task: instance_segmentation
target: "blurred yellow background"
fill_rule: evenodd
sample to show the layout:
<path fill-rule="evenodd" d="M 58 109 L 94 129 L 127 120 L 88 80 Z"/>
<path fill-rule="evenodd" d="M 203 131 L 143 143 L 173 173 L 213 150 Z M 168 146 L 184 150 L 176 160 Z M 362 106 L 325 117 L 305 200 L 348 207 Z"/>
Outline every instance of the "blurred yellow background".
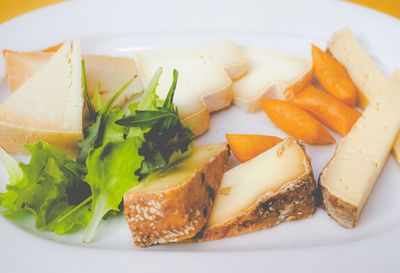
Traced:
<path fill-rule="evenodd" d="M 0 0 L 0 23 L 4 22 L 10 19 L 29 11 L 42 7 L 60 2 L 63 0 Z M 396 17 L 400 19 L 400 0 L 350 0 L 349 2 L 355 3 L 370 7 L 381 11 Z"/>

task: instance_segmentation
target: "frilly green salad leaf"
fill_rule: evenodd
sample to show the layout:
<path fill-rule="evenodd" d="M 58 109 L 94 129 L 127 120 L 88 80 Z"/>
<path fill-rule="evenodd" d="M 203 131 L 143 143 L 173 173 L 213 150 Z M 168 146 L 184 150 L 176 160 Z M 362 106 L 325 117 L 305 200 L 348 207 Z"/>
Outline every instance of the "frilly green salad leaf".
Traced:
<path fill-rule="evenodd" d="M 11 183 L 6 186 L 7 191 L 0 194 L 0 203 L 6 209 L 5 213 L 10 215 L 14 213 L 27 212 L 31 213 L 35 218 L 37 228 L 41 230 L 53 231 L 59 234 L 64 234 L 87 225 L 90 215 L 88 206 L 82 206 L 79 210 L 69 213 L 76 205 L 90 196 L 90 191 L 87 184 L 82 181 L 81 177 L 85 171 L 85 167 L 69 159 L 64 155 L 46 143 L 42 142 L 27 146 L 32 157 L 28 164 L 19 163 L 19 165 L 12 163 L 14 169 L 8 169 L 11 178 L 14 172 L 22 174 L 18 175 L 16 179 L 11 179 Z"/>
<path fill-rule="evenodd" d="M 172 103 L 179 73 L 174 71 L 172 85 L 164 101 L 160 100 L 155 92 L 163 69 L 158 69 L 140 101 L 128 106 L 131 113 L 127 117 L 124 110 L 112 107 L 116 100 L 132 82 L 136 76 L 128 82 L 107 102 L 101 101 L 98 87 L 93 97 L 94 105 L 90 101 L 88 94 L 83 61 L 82 66 L 82 83 L 85 100 L 93 123 L 84 130 L 85 139 L 79 143 L 80 151 L 76 161 L 68 159 L 64 154 L 42 141 L 27 147 L 32 157 L 29 164 L 18 163 L 0 148 L 0 160 L 9 172 L 10 182 L 6 187 L 8 191 L 0 194 L 0 203 L 9 215 L 25 211 L 30 212 L 35 217 L 37 229 L 52 231 L 58 234 L 64 234 L 85 227 L 84 242 L 89 242 L 94 236 L 97 226 L 107 214 L 118 212 L 125 192 L 153 172 L 165 169 L 185 157 L 191 152 L 192 132 L 181 123 L 177 109 Z"/>

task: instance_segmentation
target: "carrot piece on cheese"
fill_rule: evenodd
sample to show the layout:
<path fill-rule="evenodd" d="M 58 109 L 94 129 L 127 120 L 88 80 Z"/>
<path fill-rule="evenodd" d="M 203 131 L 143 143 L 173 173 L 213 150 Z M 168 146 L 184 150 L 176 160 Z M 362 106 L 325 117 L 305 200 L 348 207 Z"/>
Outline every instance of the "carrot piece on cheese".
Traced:
<path fill-rule="evenodd" d="M 283 140 L 275 136 L 261 135 L 237 134 L 226 134 L 226 138 L 231 149 L 236 158 L 241 162 L 247 161 L 268 150 Z"/>
<path fill-rule="evenodd" d="M 332 55 L 323 51 L 314 45 L 312 45 L 312 51 L 313 67 L 315 76 L 324 89 L 333 96 L 351 106 L 355 106 L 357 102 L 357 88 L 351 79 L 346 70 Z"/>
<path fill-rule="evenodd" d="M 347 135 L 347 134 L 361 115 L 358 111 L 333 97 L 333 96 L 319 90 L 314 86 L 311 85 L 291 99 L 290 102 L 299 107 L 305 110 L 329 128 L 343 136 Z"/>
<path fill-rule="evenodd" d="M 323 126 L 319 121 L 314 118 L 307 112 L 288 102 L 274 99 L 269 99 L 262 102 L 262 106 L 265 112 L 276 126 L 294 138 L 301 140 L 308 144 L 330 144 L 335 142 L 335 140 Z"/>

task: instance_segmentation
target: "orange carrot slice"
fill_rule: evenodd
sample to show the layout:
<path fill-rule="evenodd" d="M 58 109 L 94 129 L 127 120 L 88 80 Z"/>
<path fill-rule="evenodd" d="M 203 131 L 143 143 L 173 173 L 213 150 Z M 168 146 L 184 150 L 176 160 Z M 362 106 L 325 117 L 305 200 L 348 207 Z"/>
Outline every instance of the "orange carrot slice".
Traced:
<path fill-rule="evenodd" d="M 320 49 L 314 45 L 312 45 L 312 51 L 313 67 L 315 76 L 326 91 L 333 96 L 347 104 L 351 106 L 355 106 L 357 102 L 357 88 L 351 79 L 346 70 L 333 56 L 328 53 L 324 52 Z"/>
<path fill-rule="evenodd" d="M 233 153 L 237 159 L 241 162 L 245 162 L 268 150 L 283 140 L 275 136 L 261 135 L 237 134 L 226 134 L 227 141 Z"/>
<path fill-rule="evenodd" d="M 276 126 L 294 138 L 301 140 L 308 144 L 328 144 L 333 143 L 336 141 L 323 126 L 319 121 L 314 118 L 307 112 L 288 102 L 274 99 L 269 99 L 262 102 L 262 106 L 265 112 Z"/>
<path fill-rule="evenodd" d="M 64 43 L 60 43 L 49 47 L 42 50 L 40 51 L 42 52 L 53 53 L 57 51 Z"/>
<path fill-rule="evenodd" d="M 330 95 L 319 90 L 314 86 L 311 85 L 291 99 L 290 102 L 299 107 L 307 111 L 329 128 L 337 132 L 343 136 L 347 135 L 355 123 L 361 115 L 358 111 L 342 102 Z"/>

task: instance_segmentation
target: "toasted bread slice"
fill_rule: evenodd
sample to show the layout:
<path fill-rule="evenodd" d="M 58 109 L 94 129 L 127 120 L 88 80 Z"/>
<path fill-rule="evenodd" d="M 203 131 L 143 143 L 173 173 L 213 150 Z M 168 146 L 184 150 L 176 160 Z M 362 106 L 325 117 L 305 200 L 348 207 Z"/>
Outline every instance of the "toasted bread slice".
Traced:
<path fill-rule="evenodd" d="M 326 212 L 336 221 L 341 225 L 347 228 L 352 228 L 357 224 L 360 214 L 383 168 L 400 129 L 400 70 L 397 70 L 383 88 L 383 92 L 371 100 L 363 114 L 353 127 L 347 136 L 340 141 L 336 148 L 335 154 L 326 166 L 320 176 L 319 181 L 322 199 L 322 205 Z"/>
<path fill-rule="evenodd" d="M 269 150 L 246 162 L 233 168 L 225 173 L 219 190 L 216 196 L 206 228 L 196 236 L 194 240 L 201 241 L 212 240 L 256 231 L 274 226 L 282 222 L 302 219 L 310 216 L 314 213 L 316 206 L 315 195 L 316 185 L 313 177 L 313 173 L 310 159 L 306 153 L 303 146 L 291 138 L 287 138 Z"/>
<path fill-rule="evenodd" d="M 248 74 L 233 83 L 234 104 L 248 112 L 253 112 L 261 110 L 260 101 L 267 98 L 288 99 L 298 92 L 305 88 L 311 81 L 312 77 L 312 64 L 307 60 L 289 57 L 276 52 L 270 52 L 265 50 L 249 47 L 242 46 L 240 49 L 243 55 L 248 60 L 249 68 Z"/>
<path fill-rule="evenodd" d="M 116 92 L 137 73 L 135 61 L 131 58 L 116 57 L 96 55 L 87 55 L 83 57 L 86 65 L 86 73 L 89 95 L 92 95 L 98 83 L 100 86 L 101 97 L 105 100 L 109 99 Z M 12 92 L 19 88 L 25 81 L 48 62 L 54 53 L 50 52 L 20 52 L 4 50 L 3 54 L 5 62 L 5 71 L 8 88 Z M 138 80 L 133 82 L 118 99 L 114 105 L 121 106 L 126 102 L 125 101 L 142 92 L 143 88 L 142 82 Z"/>
<path fill-rule="evenodd" d="M 196 136 L 203 134 L 209 127 L 209 113 L 228 107 L 231 103 L 232 99 L 232 92 L 231 90 L 232 82 L 226 73 L 223 67 L 210 58 L 206 57 L 193 49 L 185 48 L 178 48 L 174 49 L 169 49 L 141 52 L 136 55 L 136 61 L 140 77 L 146 85 L 148 84 L 156 70 L 161 66 L 164 70 L 159 83 L 160 87 L 156 90 L 161 98 L 165 97 L 171 82 L 173 69 L 177 69 L 179 73 L 179 78 L 177 87 L 174 98 L 174 102 L 178 109 L 183 122 L 190 127 Z"/>
<path fill-rule="evenodd" d="M 207 220 L 215 194 L 219 187 L 229 156 L 229 149 L 226 144 L 217 144 L 215 145 L 202 145 L 195 147 L 192 155 L 168 171 L 157 175 L 126 192 L 124 196 L 124 212 L 136 246 L 143 247 L 159 244 L 178 242 L 192 237 L 202 229 Z"/>
<path fill-rule="evenodd" d="M 33 143 L 42 139 L 59 148 L 67 152 L 73 152 L 76 147 L 76 142 L 82 138 L 82 109 L 83 105 L 81 79 L 81 49 L 78 41 L 67 42 L 54 54 L 48 62 L 22 85 L 0 105 L 0 145 L 9 152 L 14 153 L 25 153 L 24 145 L 28 143 Z"/>
<path fill-rule="evenodd" d="M 333 34 L 328 44 L 329 52 L 345 67 L 353 81 L 359 89 L 359 106 L 364 109 L 368 105 L 368 101 L 374 98 L 382 92 L 387 80 L 386 76 L 381 71 L 376 65 L 372 59 L 361 45 L 353 34 L 350 29 L 345 28 Z M 400 133 L 393 148 L 393 154 L 398 163 L 400 164 Z"/>

